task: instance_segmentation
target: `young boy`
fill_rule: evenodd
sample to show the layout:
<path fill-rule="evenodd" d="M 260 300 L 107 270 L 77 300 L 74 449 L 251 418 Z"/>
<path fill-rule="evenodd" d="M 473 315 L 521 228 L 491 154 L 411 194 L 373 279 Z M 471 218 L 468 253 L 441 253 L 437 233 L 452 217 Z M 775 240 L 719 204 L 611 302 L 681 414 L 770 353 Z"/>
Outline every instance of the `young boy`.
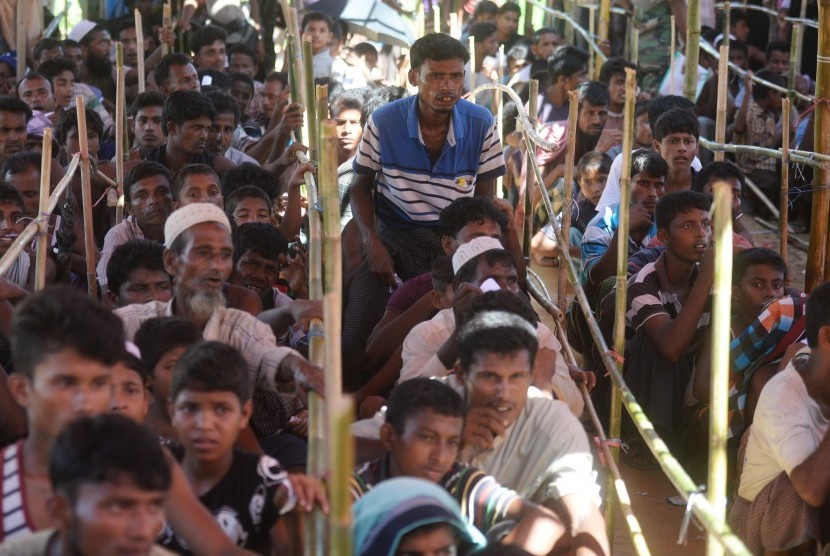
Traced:
<path fill-rule="evenodd" d="M 0 181 L 0 256 L 5 255 L 9 248 L 23 230 L 28 222 L 23 220 L 26 208 L 24 199 L 20 192 L 10 184 Z M 12 267 L 5 273 L 5 277 L 19 286 L 27 287 L 34 276 L 34 265 L 30 255 L 25 250 L 20 252 Z"/>
<path fill-rule="evenodd" d="M 211 203 L 222 209 L 224 204 L 219 177 L 211 167 L 204 164 L 189 164 L 175 173 L 172 179 L 172 186 L 173 208 L 176 209 L 189 204 L 203 202 Z"/>
<path fill-rule="evenodd" d="M 225 210 L 229 217 L 239 226 L 249 223 L 257 222 L 272 225 L 272 203 L 266 192 L 256 186 L 250 185 L 245 185 L 231 192 L 225 200 Z"/>
<path fill-rule="evenodd" d="M 662 157 L 668 165 L 668 171 L 666 179 L 666 192 L 690 190 L 694 182 L 695 171 L 691 165 L 698 153 L 699 124 L 696 116 L 692 111 L 681 109 L 672 109 L 661 115 L 656 121 L 654 128 L 654 148 Z"/>
<path fill-rule="evenodd" d="M 331 77 L 332 67 L 334 60 L 329 49 L 333 38 L 332 30 L 333 26 L 333 21 L 329 16 L 323 13 L 315 11 L 311 11 L 306 13 L 302 19 L 301 24 L 302 34 L 306 34 L 310 35 L 313 54 L 313 75 L 315 79 Z"/>
<path fill-rule="evenodd" d="M 145 365 L 137 355 L 138 351 L 133 343 L 128 343 L 126 352 L 120 361 L 111 368 L 112 382 L 111 412 L 122 414 L 139 424 L 143 424 L 148 412 L 150 397 L 151 381 Z"/>
<path fill-rule="evenodd" d="M 107 264 L 107 297 L 112 306 L 117 308 L 139 303 L 141 304 L 153 301 L 168 302 L 172 296 L 172 282 L 163 265 L 163 245 L 147 239 L 133 239 L 117 247 L 113 252 Z"/>
<path fill-rule="evenodd" d="M 144 321 L 133 338 L 141 354 L 141 365 L 148 372 L 152 385 L 152 403 L 150 403 L 144 423 L 158 437 L 170 440 L 177 439 L 177 434 L 172 425 L 168 406 L 171 379 L 175 365 L 188 348 L 202 340 L 201 331 L 189 321 L 175 317 L 159 317 Z"/>
<path fill-rule="evenodd" d="M 252 410 L 252 386 L 247 364 L 241 354 L 229 345 L 216 342 L 204 342 L 189 349 L 177 362 L 171 384 L 169 405 L 173 424 L 184 447 L 182 467 L 191 487 L 202 503 L 215 517 L 235 545 L 259 553 L 269 553 L 278 547 L 275 525 L 279 517 L 298 507 L 308 511 L 315 503 L 327 512 L 327 502 L 320 483 L 314 478 L 301 475 L 288 475 L 272 457 L 247 453 L 234 448 L 238 435 L 247 426 Z M 180 552 L 187 548 L 171 530 L 163 532 L 162 545 Z"/>

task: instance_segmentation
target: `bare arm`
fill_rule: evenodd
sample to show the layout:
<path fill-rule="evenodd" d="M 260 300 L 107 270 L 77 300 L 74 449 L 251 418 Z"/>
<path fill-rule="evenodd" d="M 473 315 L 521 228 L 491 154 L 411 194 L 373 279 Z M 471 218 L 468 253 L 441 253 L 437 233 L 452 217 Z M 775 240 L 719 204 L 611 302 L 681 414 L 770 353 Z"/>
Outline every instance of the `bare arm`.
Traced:
<path fill-rule="evenodd" d="M 745 91 L 743 101 L 738 111 L 735 121 L 734 132 L 738 134 L 743 134 L 746 130 L 748 108 L 752 94 L 752 79 L 751 81 L 752 72 L 747 72 L 744 77 Z"/>
<path fill-rule="evenodd" d="M 566 534 L 566 529 L 563 523 L 552 511 L 517 498 L 509 507 L 507 511 L 507 518 L 518 522 L 508 535 L 501 540 L 501 544 L 509 544 L 518 546 L 531 554 L 538 555 L 545 555 L 551 552 L 559 539 Z"/>
<path fill-rule="evenodd" d="M 496 182 L 495 178 L 490 180 L 477 180 L 475 188 L 475 196 L 483 196 L 488 197 L 492 199 L 495 195 L 495 190 Z"/>
<path fill-rule="evenodd" d="M 830 433 L 825 435 L 815 452 L 802 463 L 794 468 L 789 476 L 790 480 L 799 496 L 810 506 L 818 508 L 824 504 L 830 491 L 830 475 L 826 471 L 830 465 Z"/>
<path fill-rule="evenodd" d="M 353 219 L 357 225 L 362 238 L 370 270 L 391 286 L 395 286 L 394 273 L 394 264 L 387 250 L 375 229 L 375 223 L 374 204 L 372 196 L 372 191 L 374 184 L 374 176 L 369 174 L 355 174 L 350 190 L 350 203 L 353 214 Z"/>
<path fill-rule="evenodd" d="M 610 554 L 610 547 L 607 537 L 604 519 L 598 508 L 585 496 L 573 494 L 564 496 L 559 500 L 569 513 L 570 518 L 573 549 L 575 554 L 579 556 L 597 556 Z"/>
<path fill-rule="evenodd" d="M 381 320 L 372 332 L 367 343 L 366 354 L 366 364 L 374 367 L 390 357 L 396 348 L 401 346 L 406 336 L 416 325 L 429 319 L 435 312 L 432 302 L 432 292 L 428 292 L 420 298 L 417 302 L 402 313 L 398 313 L 387 310 Z"/>

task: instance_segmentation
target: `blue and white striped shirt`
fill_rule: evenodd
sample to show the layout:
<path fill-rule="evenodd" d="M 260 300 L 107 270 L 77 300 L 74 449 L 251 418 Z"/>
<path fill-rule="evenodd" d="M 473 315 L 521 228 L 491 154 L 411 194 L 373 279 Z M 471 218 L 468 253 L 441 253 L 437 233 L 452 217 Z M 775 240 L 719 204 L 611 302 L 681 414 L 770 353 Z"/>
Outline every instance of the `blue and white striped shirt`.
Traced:
<path fill-rule="evenodd" d="M 455 199 L 474 195 L 476 181 L 493 179 L 506 173 L 503 151 L 492 114 L 484 108 L 460 99 L 453 110 L 446 143 L 436 163 L 432 164 L 421 134 L 417 110 L 418 94 L 391 103 L 375 111 L 368 120 L 353 165 L 356 174 L 375 174 L 375 214 L 385 224 L 405 229 L 415 227 L 437 227 L 440 212 Z"/>

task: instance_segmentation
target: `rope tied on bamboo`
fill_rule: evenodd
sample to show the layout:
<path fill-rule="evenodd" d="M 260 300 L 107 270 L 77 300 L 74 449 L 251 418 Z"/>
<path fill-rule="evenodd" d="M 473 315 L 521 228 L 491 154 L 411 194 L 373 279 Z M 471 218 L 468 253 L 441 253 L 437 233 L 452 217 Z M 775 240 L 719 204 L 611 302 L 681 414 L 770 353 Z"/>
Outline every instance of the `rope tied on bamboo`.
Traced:
<path fill-rule="evenodd" d="M 623 448 L 623 444 L 621 438 L 607 438 L 605 441 L 601 440 L 599 436 L 594 436 L 593 440 L 598 452 L 600 463 L 604 469 L 608 469 L 608 466 L 602 447 L 607 446 L 617 448 Z"/>
<path fill-rule="evenodd" d="M 811 105 L 801 113 L 795 121 L 796 126 L 808 115 L 812 112 L 821 104 L 826 104 L 829 110 L 830 108 L 830 98 L 815 98 Z M 830 58 L 827 59 L 830 61 Z"/>
<path fill-rule="evenodd" d="M 706 488 L 705 485 L 699 485 L 696 491 L 689 494 L 678 538 L 676 544 L 685 546 L 687 542 L 688 531 L 692 516 L 692 511 L 695 504 L 699 498 L 706 499 L 705 492 Z"/>

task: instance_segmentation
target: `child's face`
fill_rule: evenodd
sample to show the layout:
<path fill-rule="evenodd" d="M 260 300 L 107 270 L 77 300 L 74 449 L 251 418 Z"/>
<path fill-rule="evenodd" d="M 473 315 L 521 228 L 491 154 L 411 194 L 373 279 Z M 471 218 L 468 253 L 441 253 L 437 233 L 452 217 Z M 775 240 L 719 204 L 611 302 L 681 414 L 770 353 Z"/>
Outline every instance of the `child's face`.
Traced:
<path fill-rule="evenodd" d="M 609 175 L 599 168 L 594 167 L 585 169 L 580 176 L 579 183 L 582 194 L 592 205 L 596 206 L 604 190 L 608 176 Z"/>
<path fill-rule="evenodd" d="M 740 311 L 750 318 L 757 318 L 766 306 L 776 299 L 783 297 L 785 282 L 784 273 L 768 264 L 757 264 L 746 267 L 738 285 L 733 287 L 733 295 Z"/>
<path fill-rule="evenodd" d="M 189 346 L 176 346 L 163 354 L 159 359 L 153 369 L 153 391 L 156 402 L 166 412 L 170 393 L 170 386 L 173 370 L 177 362 L 186 351 Z"/>
<path fill-rule="evenodd" d="M 233 212 L 233 218 L 238 226 L 248 223 L 262 223 L 271 224 L 271 213 L 270 206 L 263 199 L 253 196 L 248 196 L 239 200 Z"/>
<path fill-rule="evenodd" d="M 235 393 L 228 391 L 209 392 L 182 390 L 171 405 L 171 420 L 180 441 L 184 446 L 187 458 L 193 458 L 203 463 L 217 462 L 230 453 L 241 430 L 247 426 L 251 408 L 250 400 L 243 405 Z"/>
<path fill-rule="evenodd" d="M 698 148 L 698 144 L 697 140 L 693 135 L 686 133 L 674 133 L 666 135 L 661 141 L 655 141 L 654 147 L 661 155 L 668 165 L 670 170 L 676 172 L 689 172 L 693 160 L 697 154 Z"/>
<path fill-rule="evenodd" d="M 635 119 L 635 142 L 638 146 L 645 147 L 650 147 L 654 141 L 653 136 L 649 122 L 647 113 L 643 113 Z"/>
<path fill-rule="evenodd" d="M 445 555 L 456 554 L 457 544 L 456 539 L 451 526 L 446 524 L 438 528 L 434 529 L 430 528 L 422 531 L 417 529 L 404 536 L 398 546 L 396 554 L 405 555 Z"/>
<path fill-rule="evenodd" d="M 709 247 L 711 236 L 711 225 L 709 217 L 709 212 L 695 208 L 680 213 L 670 222 L 668 230 L 658 230 L 658 237 L 677 258 L 687 263 L 697 263 L 701 261 Z"/>
<path fill-rule="evenodd" d="M 311 44 L 313 52 L 316 53 L 329 46 L 332 40 L 332 33 L 328 25 L 325 21 L 309 21 L 303 30 L 303 34 L 308 34 L 311 38 Z"/>
<path fill-rule="evenodd" d="M 741 206 L 742 190 L 740 182 L 735 178 L 719 178 L 713 177 L 704 185 L 703 192 L 710 195 L 714 193 L 713 187 L 715 182 L 724 181 L 730 184 L 732 193 L 732 213 L 733 219 L 742 212 Z"/>
<path fill-rule="evenodd" d="M 463 429 L 463 418 L 441 415 L 430 409 L 423 409 L 410 417 L 405 421 L 403 433 L 398 434 L 390 424 L 384 424 L 381 431 L 381 441 L 390 452 L 392 464 L 392 471 L 395 476 L 407 476 L 419 478 L 436 483 L 450 470 L 458 455 Z"/>
<path fill-rule="evenodd" d="M 149 396 L 141 376 L 123 362 L 119 363 L 112 367 L 112 385 L 111 412 L 119 413 L 142 425 L 148 410 Z"/>
<path fill-rule="evenodd" d="M 435 289 L 432 290 L 432 299 L 433 307 L 438 311 L 451 308 L 453 303 L 454 293 L 453 284 L 451 283 L 444 288 L 443 292 Z"/>

